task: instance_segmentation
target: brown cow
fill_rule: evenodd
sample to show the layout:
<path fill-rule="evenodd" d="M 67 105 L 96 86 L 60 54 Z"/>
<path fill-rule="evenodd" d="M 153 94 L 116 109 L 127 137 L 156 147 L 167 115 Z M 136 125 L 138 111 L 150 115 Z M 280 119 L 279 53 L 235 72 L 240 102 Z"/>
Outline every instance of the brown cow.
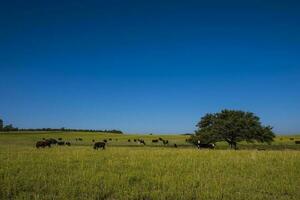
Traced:
<path fill-rule="evenodd" d="M 41 148 L 45 148 L 47 145 L 50 149 L 51 145 L 52 144 L 48 141 L 38 141 L 36 144 L 36 148 L 43 147 Z"/>

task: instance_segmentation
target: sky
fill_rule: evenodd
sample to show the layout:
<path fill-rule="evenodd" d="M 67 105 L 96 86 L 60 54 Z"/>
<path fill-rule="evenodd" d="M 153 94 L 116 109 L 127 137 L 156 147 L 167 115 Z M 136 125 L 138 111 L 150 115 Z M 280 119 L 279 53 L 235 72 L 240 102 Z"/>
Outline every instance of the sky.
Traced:
<path fill-rule="evenodd" d="M 276 133 L 285 134 L 300 133 L 300 1 L 266 1 L 262 0 L 240 1 L 179 1 L 173 0 L 129 1 L 125 0 L 95 1 L 64 1 L 0 0 L 0 118 L 20 128 L 38 128 L 47 127 L 56 128 L 119 129 L 127 133 L 189 133 L 194 131 L 196 123 L 207 113 L 214 113 L 226 108 L 253 112 L 260 117 L 263 124 L 273 126 Z"/>

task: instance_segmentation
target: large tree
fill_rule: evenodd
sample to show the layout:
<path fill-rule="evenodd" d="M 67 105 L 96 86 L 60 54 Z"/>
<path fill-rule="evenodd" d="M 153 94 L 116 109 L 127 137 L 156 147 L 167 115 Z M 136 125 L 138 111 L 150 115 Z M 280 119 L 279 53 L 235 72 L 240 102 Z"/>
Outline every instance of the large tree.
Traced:
<path fill-rule="evenodd" d="M 198 128 L 195 132 L 191 139 L 195 144 L 199 139 L 201 143 L 213 143 L 221 141 L 225 141 L 229 144 L 231 148 L 237 148 L 237 143 L 242 141 L 253 142 L 265 142 L 269 143 L 272 142 L 275 136 L 272 131 L 272 127 L 268 126 L 263 126 L 260 121 L 259 117 L 255 116 L 253 113 L 236 110 L 222 110 L 221 112 L 212 114 L 207 114 L 201 118 L 200 122 L 196 125 Z"/>

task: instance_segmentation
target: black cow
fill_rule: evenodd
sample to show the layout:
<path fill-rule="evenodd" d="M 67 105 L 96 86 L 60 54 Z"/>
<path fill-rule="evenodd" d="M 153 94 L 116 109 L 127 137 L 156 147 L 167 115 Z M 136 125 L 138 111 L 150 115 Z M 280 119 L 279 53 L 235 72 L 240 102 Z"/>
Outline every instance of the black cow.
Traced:
<path fill-rule="evenodd" d="M 160 140 L 155 139 L 152 140 L 153 143 L 156 143 Z"/>
<path fill-rule="evenodd" d="M 60 141 L 56 143 L 61 146 L 65 145 L 65 142 L 64 141 Z"/>
<path fill-rule="evenodd" d="M 107 143 L 107 140 L 105 139 L 104 138 L 103 142 Z"/>
<path fill-rule="evenodd" d="M 64 143 L 68 146 L 71 146 L 71 143 L 69 142 Z"/>
<path fill-rule="evenodd" d="M 215 147 L 215 145 L 213 144 L 208 143 L 210 144 L 201 144 L 201 143 L 197 145 L 199 150 L 201 148 L 205 148 L 214 149 Z"/>
<path fill-rule="evenodd" d="M 163 141 L 163 139 L 161 137 L 157 140 Z"/>
<path fill-rule="evenodd" d="M 104 142 L 96 142 L 94 145 L 94 149 L 97 150 L 99 149 L 97 148 L 102 148 L 104 151 L 106 143 Z"/>
<path fill-rule="evenodd" d="M 57 140 L 53 139 L 54 138 L 50 138 L 45 140 L 47 141 L 51 144 L 57 144 Z"/>
<path fill-rule="evenodd" d="M 144 140 L 142 139 L 137 140 L 142 144 L 146 145 Z"/>
<path fill-rule="evenodd" d="M 135 140 L 134 138 L 134 142 L 137 142 L 136 138 Z"/>
<path fill-rule="evenodd" d="M 93 142 L 95 142 L 94 138 L 92 141 Z"/>
<path fill-rule="evenodd" d="M 62 139 L 63 138 L 59 138 L 57 139 L 61 141 Z"/>
<path fill-rule="evenodd" d="M 36 144 L 36 148 L 43 147 L 41 148 L 45 148 L 47 145 L 50 149 L 51 145 L 51 143 L 47 141 L 38 141 Z"/>
<path fill-rule="evenodd" d="M 295 141 L 295 144 L 300 144 L 300 141 Z"/>
<path fill-rule="evenodd" d="M 129 140 L 128 138 L 128 142 L 131 142 L 130 138 Z"/>
<path fill-rule="evenodd" d="M 109 138 L 109 141 L 112 141 L 112 138 Z"/>
<path fill-rule="evenodd" d="M 174 147 L 177 148 L 177 144 L 174 144 Z"/>
<path fill-rule="evenodd" d="M 163 140 L 163 144 L 166 145 L 169 143 L 168 140 Z"/>

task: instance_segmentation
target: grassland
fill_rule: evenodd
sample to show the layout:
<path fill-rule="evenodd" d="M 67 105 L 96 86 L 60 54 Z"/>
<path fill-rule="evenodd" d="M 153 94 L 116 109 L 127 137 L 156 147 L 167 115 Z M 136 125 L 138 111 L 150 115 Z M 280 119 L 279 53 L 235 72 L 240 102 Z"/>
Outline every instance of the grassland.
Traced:
<path fill-rule="evenodd" d="M 171 135 L 167 136 L 101 134 L 95 133 L 42 133 L 0 133 L 0 199 L 149 199 L 224 199 L 228 200 L 239 199 L 300 199 L 300 152 L 298 146 L 294 144 L 294 140 L 300 140 L 299 136 L 278 137 L 273 145 L 262 145 L 268 151 L 257 151 L 256 147 L 263 147 L 257 144 L 240 144 L 242 150 L 238 151 L 228 150 L 226 144 L 220 143 L 217 150 L 198 150 L 184 141 L 188 136 Z M 35 142 L 44 137 L 61 138 L 72 143 L 72 147 L 62 146 L 56 146 L 52 148 L 38 149 L 34 147 Z M 96 151 L 92 149 L 92 139 L 99 140 L 112 138 L 106 150 Z M 151 139 L 161 137 L 170 141 L 170 146 L 164 147 L 160 144 L 151 144 Z M 146 147 L 126 140 L 136 138 L 143 138 L 146 142 Z M 82 137 L 84 141 L 74 141 L 78 137 Z M 178 144 L 179 148 L 173 148 L 174 143 Z"/>

